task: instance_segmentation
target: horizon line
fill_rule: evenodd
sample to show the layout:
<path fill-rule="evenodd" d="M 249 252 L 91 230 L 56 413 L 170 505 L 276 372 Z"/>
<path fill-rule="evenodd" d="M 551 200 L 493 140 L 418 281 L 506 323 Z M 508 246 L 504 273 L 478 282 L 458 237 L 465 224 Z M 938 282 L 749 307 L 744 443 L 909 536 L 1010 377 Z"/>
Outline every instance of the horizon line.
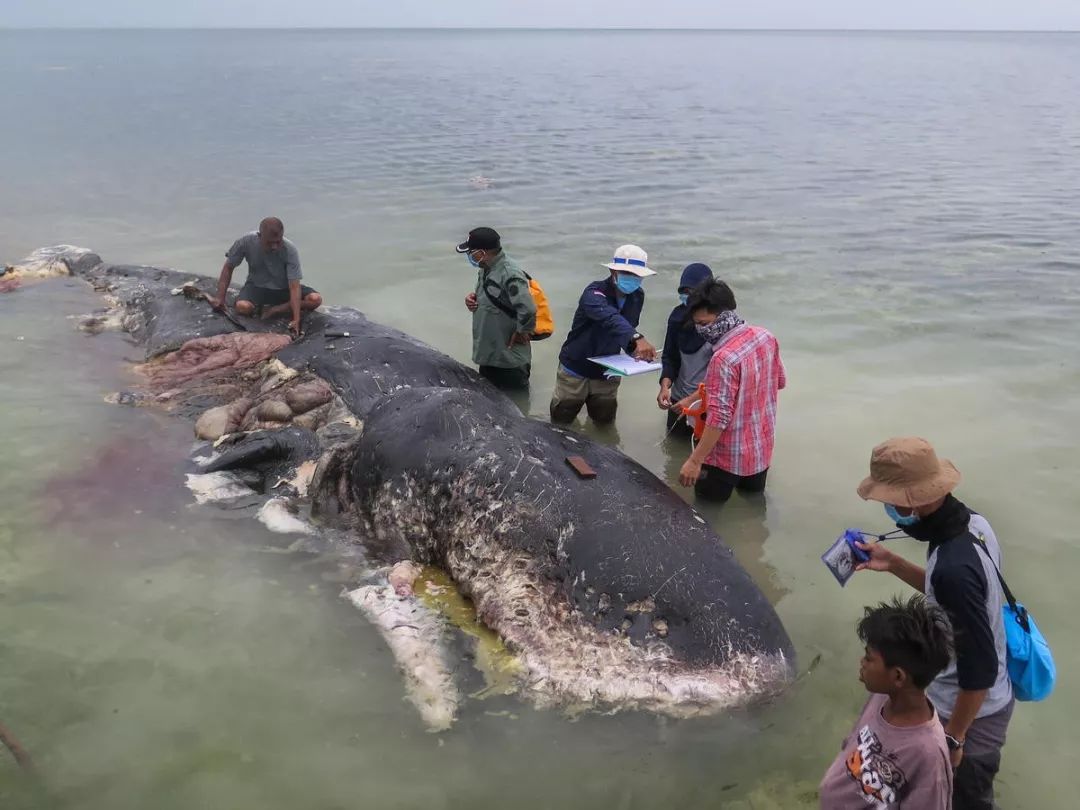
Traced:
<path fill-rule="evenodd" d="M 282 31 L 514 31 L 559 32 L 615 31 L 632 32 L 771 33 L 953 33 L 986 34 L 1020 33 L 1027 34 L 1069 34 L 1080 33 L 1080 29 L 1014 28 L 844 28 L 826 27 L 814 28 L 704 27 L 694 28 L 678 26 L 661 27 L 649 26 L 430 26 L 287 26 L 272 25 L 260 26 L 205 25 L 197 26 L 167 26 L 133 25 L 129 26 L 55 25 L 0 26 L 0 31 L 243 31 L 251 30 Z"/>

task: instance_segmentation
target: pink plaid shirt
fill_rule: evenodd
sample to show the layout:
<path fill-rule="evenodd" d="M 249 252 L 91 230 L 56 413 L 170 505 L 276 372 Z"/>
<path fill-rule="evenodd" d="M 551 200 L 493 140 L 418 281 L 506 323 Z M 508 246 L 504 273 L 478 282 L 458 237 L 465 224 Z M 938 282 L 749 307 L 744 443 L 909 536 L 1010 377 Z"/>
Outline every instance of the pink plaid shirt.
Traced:
<path fill-rule="evenodd" d="M 719 440 L 704 462 L 739 476 L 751 476 L 766 469 L 771 465 L 778 393 L 787 384 L 776 338 L 765 328 L 743 324 L 727 333 L 717 347 L 709 364 L 705 379 L 707 406 L 706 425 L 723 430 Z"/>

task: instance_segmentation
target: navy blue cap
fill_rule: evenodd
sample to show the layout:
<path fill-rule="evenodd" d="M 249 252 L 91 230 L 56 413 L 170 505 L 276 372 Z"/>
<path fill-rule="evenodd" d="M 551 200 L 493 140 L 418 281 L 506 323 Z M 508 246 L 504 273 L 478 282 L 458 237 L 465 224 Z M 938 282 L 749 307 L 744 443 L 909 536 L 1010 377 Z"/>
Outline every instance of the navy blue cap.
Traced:
<path fill-rule="evenodd" d="M 713 279 L 713 273 L 710 267 L 703 263 L 693 263 L 686 266 L 682 272 L 678 289 L 692 289 L 709 280 Z"/>

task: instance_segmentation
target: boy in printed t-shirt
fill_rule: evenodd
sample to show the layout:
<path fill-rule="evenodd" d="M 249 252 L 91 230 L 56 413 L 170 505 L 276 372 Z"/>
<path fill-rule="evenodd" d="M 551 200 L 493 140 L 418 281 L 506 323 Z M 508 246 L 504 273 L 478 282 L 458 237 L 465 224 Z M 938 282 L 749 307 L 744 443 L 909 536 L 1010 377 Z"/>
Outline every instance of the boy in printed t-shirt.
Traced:
<path fill-rule="evenodd" d="M 949 810 L 952 796 L 952 770 L 943 728 L 924 691 L 937 674 L 949 664 L 952 647 L 952 633 L 946 616 L 940 609 L 928 604 L 922 596 L 915 596 L 905 603 L 898 600 L 867 609 L 856 631 L 866 646 L 859 677 L 871 695 L 853 729 L 842 744 L 841 751 L 827 771 L 820 785 L 820 807 L 824 810 Z"/>

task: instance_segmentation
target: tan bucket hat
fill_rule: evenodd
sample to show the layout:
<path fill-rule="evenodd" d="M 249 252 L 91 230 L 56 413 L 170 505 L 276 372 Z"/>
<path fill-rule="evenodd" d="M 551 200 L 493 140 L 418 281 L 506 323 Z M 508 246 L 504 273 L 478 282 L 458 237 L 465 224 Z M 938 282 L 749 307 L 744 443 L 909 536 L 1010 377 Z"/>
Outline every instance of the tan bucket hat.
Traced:
<path fill-rule="evenodd" d="M 934 502 L 951 492 L 961 480 L 961 475 L 951 461 L 939 459 L 932 446 L 927 440 L 915 437 L 891 438 L 874 448 L 871 456 L 870 475 L 861 482 L 856 491 L 865 500 L 872 500 L 908 508 L 921 506 Z"/>

